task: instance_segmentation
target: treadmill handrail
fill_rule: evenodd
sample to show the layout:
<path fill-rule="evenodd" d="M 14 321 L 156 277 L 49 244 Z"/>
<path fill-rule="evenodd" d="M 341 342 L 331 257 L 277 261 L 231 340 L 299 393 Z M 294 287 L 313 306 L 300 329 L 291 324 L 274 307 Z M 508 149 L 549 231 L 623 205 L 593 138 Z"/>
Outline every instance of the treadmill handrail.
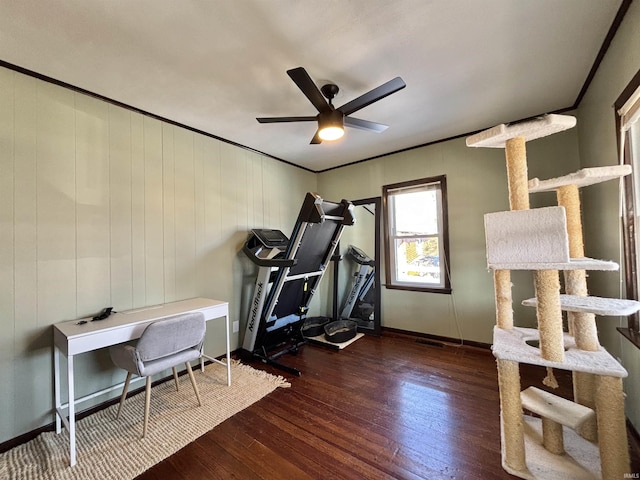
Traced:
<path fill-rule="evenodd" d="M 246 243 L 243 246 L 243 251 L 248 258 L 254 263 L 259 266 L 264 267 L 289 267 L 293 266 L 297 264 L 297 259 L 276 258 L 266 259 L 260 258 L 255 255 L 248 247 Z"/>

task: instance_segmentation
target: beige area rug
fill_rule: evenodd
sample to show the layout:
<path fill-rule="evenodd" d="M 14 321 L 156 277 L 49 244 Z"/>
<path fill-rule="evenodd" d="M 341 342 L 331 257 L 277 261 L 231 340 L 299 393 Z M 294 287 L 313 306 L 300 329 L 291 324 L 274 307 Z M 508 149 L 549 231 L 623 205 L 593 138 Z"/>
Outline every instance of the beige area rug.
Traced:
<path fill-rule="evenodd" d="M 73 467 L 68 466 L 69 453 L 68 434 L 65 428 L 59 436 L 52 432 L 45 432 L 33 440 L 0 455 L 0 479 L 78 479 L 121 480 L 133 478 L 207 432 L 223 421 L 251 405 L 279 387 L 291 386 L 284 378 L 263 372 L 237 362 L 232 362 L 232 387 L 226 386 L 226 368 L 218 364 L 207 365 L 204 374 L 198 370 L 195 374 L 203 404 L 199 407 L 187 375 L 181 376 L 179 380 L 180 389 L 176 392 L 175 383 L 171 380 L 153 388 L 151 395 L 151 407 L 147 437 L 141 440 L 144 404 L 144 392 L 127 399 L 119 419 L 115 420 L 116 404 L 76 422 L 77 452 L 77 464 Z"/>

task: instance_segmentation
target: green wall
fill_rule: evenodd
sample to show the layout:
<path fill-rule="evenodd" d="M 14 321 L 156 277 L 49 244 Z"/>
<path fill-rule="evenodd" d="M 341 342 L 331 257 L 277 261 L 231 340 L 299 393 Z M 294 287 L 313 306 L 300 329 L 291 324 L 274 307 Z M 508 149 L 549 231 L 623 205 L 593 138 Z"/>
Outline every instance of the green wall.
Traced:
<path fill-rule="evenodd" d="M 250 227 L 271 227 L 290 232 L 306 191 L 316 191 L 316 175 L 214 139 L 0 67 L 0 331 L 0 443 L 53 421 L 52 350 L 52 323 L 89 316 L 108 306 L 123 310 L 200 296 L 230 301 L 230 319 L 244 321 L 255 269 L 239 252 Z M 114 369 L 105 350 L 76 359 L 77 397 L 123 380 L 124 372 Z M 214 356 L 224 353 L 224 328 L 221 322 L 211 323 L 204 351 Z M 232 337 L 232 348 L 238 346 L 238 333 Z"/>
<path fill-rule="evenodd" d="M 613 104 L 640 68 L 640 3 L 633 1 L 614 39 L 578 109 L 578 122 L 580 158 L 583 167 L 618 164 L 617 137 Z M 586 254 L 591 257 L 615 260 L 622 265 L 619 208 L 619 182 L 608 182 L 583 189 L 583 201 Z M 617 326 L 626 326 L 627 318 L 598 317 L 599 338 L 604 347 L 618 358 L 630 374 L 624 382 L 626 395 L 626 414 L 636 428 L 640 432 L 640 349 L 633 345 L 615 330 Z M 590 294 L 611 297 L 621 296 L 623 274 L 593 272 L 589 278 Z"/>

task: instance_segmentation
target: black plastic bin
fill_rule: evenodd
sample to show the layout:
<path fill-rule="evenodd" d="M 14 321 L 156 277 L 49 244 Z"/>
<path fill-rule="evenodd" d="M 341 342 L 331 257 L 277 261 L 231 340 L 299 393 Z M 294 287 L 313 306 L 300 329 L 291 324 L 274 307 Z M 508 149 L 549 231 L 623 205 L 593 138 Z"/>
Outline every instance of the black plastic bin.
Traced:
<path fill-rule="evenodd" d="M 357 332 L 357 322 L 350 320 L 339 320 L 328 323 L 324 327 L 325 337 L 327 341 L 334 343 L 340 343 L 345 342 L 354 338 Z"/>

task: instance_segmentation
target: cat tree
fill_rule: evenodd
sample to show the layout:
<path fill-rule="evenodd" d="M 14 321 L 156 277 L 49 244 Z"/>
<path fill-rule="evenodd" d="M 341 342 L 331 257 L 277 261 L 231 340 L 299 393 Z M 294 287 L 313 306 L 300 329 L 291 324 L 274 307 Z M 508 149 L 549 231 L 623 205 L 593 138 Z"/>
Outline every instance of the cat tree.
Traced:
<path fill-rule="evenodd" d="M 524 479 L 620 479 L 630 470 L 625 422 L 622 380 L 628 373 L 599 343 L 594 315 L 614 316 L 629 315 L 640 310 L 640 302 L 588 296 L 586 270 L 614 271 L 619 268 L 616 263 L 584 257 L 579 188 L 619 178 L 630 173 L 630 166 L 624 165 L 584 169 L 572 174 L 549 180 L 528 180 L 526 143 L 573 127 L 576 122 L 574 116 L 546 115 L 539 118 L 511 125 L 502 124 L 467 138 L 467 147 L 505 148 L 509 193 L 510 211 L 485 214 L 485 229 L 488 265 L 494 274 L 496 317 L 492 351 L 497 360 L 501 413 L 502 466 L 507 472 Z M 535 298 L 523 300 L 522 304 L 536 308 L 537 329 L 514 327 L 510 270 L 531 270 L 534 276 Z M 522 363 L 547 367 L 548 374 L 543 383 L 549 387 L 558 387 L 552 369 L 561 369 L 573 372 L 573 402 L 533 386 L 521 391 L 519 367 Z M 529 209 L 529 193 L 556 191 L 559 206 Z M 568 332 L 563 329 L 562 311 L 567 311 Z M 565 294 L 560 294 L 560 270 L 564 275 Z"/>

